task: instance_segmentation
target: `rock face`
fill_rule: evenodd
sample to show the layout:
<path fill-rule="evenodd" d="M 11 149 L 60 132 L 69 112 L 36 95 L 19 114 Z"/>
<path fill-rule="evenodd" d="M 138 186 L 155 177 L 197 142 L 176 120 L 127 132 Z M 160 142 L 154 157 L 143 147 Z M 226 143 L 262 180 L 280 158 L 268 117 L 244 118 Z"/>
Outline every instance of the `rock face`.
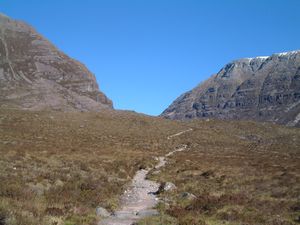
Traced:
<path fill-rule="evenodd" d="M 99 89 L 95 77 L 84 65 L 61 52 L 48 41 L 36 32 L 33 28 L 22 22 L 13 20 L 6 16 L 0 14 L 0 103 L 1 107 L 15 107 L 23 109 L 40 110 L 83 111 L 96 111 L 105 108 L 112 108 L 112 103 Z"/>
<path fill-rule="evenodd" d="M 222 119 L 237 119 L 263 121 L 269 121 L 292 126 L 300 126 L 300 50 L 272 55 L 268 57 L 247 58 L 234 61 L 228 64 L 215 74 L 192 90 L 182 95 L 171 104 L 162 114 L 163 117 L 173 119 L 179 119 L 206 118 L 210 117 Z"/>

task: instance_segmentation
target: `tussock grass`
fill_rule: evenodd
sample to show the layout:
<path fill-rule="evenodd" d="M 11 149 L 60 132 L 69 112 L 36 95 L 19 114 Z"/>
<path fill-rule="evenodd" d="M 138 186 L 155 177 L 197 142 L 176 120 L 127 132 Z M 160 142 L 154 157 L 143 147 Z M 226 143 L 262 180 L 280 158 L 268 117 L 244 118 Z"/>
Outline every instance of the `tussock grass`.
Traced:
<path fill-rule="evenodd" d="M 218 121 L 217 120 L 203 121 L 179 122 L 150 117 L 129 112 L 72 113 L 52 112 L 35 112 L 0 109 L 0 225 L 61 225 L 96 224 L 95 207 L 101 206 L 113 211 L 118 207 L 120 196 L 138 169 L 149 167 L 155 164 L 154 157 L 164 155 L 182 144 L 188 144 L 188 150 L 172 155 L 160 173 L 154 173 L 148 177 L 161 182 L 174 182 L 178 188 L 172 192 L 159 194 L 165 202 L 157 207 L 162 215 L 143 219 L 139 224 L 165 224 L 193 225 L 244 224 L 299 225 L 300 163 L 300 134 L 299 129 L 279 126 L 266 123 Z M 168 140 L 168 136 L 191 127 L 194 130 Z M 196 199 L 191 200 L 182 198 L 183 191 L 195 194 Z"/>
<path fill-rule="evenodd" d="M 96 224 L 95 210 L 98 205 L 112 211 L 119 205 L 118 198 L 137 170 L 149 166 L 154 163 L 153 156 L 159 155 L 173 147 L 166 139 L 167 135 L 180 130 L 181 126 L 174 122 L 135 114 L 128 112 L 74 113 L 44 112 L 34 112 L 0 109 L 0 180 L 0 222 L 6 224 L 25 225 L 46 224 Z"/>
<path fill-rule="evenodd" d="M 177 219 L 177 224 L 254 224 L 295 225 L 299 223 L 300 210 L 295 205 L 299 205 L 300 183 L 300 130 L 296 128 L 289 128 L 266 123 L 260 124 L 252 122 L 208 121 L 192 121 L 189 126 L 194 127 L 194 131 L 178 137 L 175 142 L 189 144 L 189 150 L 175 154 L 169 159 L 168 163 L 162 172 L 150 177 L 161 182 L 166 181 L 174 182 L 178 187 L 176 191 L 161 194 L 161 198 L 165 199 L 166 207 L 164 212 Z M 181 197 L 183 192 L 193 193 L 197 198 L 193 200 L 186 200 Z"/>

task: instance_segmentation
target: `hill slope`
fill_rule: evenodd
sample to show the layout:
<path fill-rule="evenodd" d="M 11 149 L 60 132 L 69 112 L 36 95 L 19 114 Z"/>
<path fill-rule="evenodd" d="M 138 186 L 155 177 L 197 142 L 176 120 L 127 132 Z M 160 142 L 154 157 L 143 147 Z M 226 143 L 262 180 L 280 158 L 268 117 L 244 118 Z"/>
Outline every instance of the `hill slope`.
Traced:
<path fill-rule="evenodd" d="M 95 77 L 84 65 L 61 52 L 48 41 L 36 32 L 33 28 L 22 22 L 13 20 L 6 16 L 0 14 L 0 103 L 2 107 L 6 106 L 10 106 L 26 109 L 38 110 L 45 109 L 68 111 L 77 110 L 83 111 L 98 110 L 112 107 L 112 103 L 99 89 Z"/>
<path fill-rule="evenodd" d="M 213 117 L 223 119 L 247 119 L 259 121 L 268 121 L 295 126 L 300 126 L 300 51 L 294 51 L 285 53 L 275 54 L 269 57 L 265 57 L 247 58 L 234 61 L 222 68 L 219 72 L 190 91 L 182 95 L 171 104 L 162 114 L 163 117 L 173 119 L 184 119 Z"/>
<path fill-rule="evenodd" d="M 174 192 L 162 193 L 156 197 L 161 199 L 161 215 L 151 222 L 139 223 L 148 225 L 167 224 L 171 225 L 186 224 L 220 225 L 225 224 L 245 224 L 296 225 L 299 216 L 300 166 L 299 161 L 300 151 L 300 129 L 262 123 L 235 121 L 202 120 L 181 122 L 140 115 L 134 113 L 105 110 L 98 112 L 65 112 L 43 111 L 38 112 L 0 108 L 0 224 L 11 225 L 82 225 L 95 225 L 101 218 L 96 218 L 96 209 L 99 205 L 113 212 L 120 205 L 119 198 L 127 188 L 136 171 L 142 168 L 152 167 L 158 163 L 154 158 L 162 156 L 186 144 L 187 149 L 170 156 L 159 174 L 154 169 L 149 178 L 162 182 L 173 182 L 178 187 Z M 186 199 L 181 196 L 188 192 L 195 195 L 196 199 Z M 188 129 L 192 131 L 173 136 Z M 169 218 L 172 222 L 166 222 Z"/>

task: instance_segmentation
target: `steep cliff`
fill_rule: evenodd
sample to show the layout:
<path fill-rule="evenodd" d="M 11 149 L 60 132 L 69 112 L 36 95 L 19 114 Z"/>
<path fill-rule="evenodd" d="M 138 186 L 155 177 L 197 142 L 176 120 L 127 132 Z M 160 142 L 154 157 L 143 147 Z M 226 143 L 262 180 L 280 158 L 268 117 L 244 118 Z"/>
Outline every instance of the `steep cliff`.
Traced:
<path fill-rule="evenodd" d="M 1 107 L 15 107 L 23 109 L 36 110 L 87 111 L 97 111 L 106 108 L 112 108 L 112 103 L 99 89 L 94 75 L 81 63 L 69 57 L 60 51 L 28 25 L 22 22 L 13 20 L 5 15 L 0 14 L 0 103 Z"/>
<path fill-rule="evenodd" d="M 268 57 L 247 58 L 234 61 L 226 65 L 217 73 L 202 83 L 192 90 L 182 95 L 171 104 L 162 114 L 163 117 L 173 119 L 210 118 L 208 117 L 223 119 L 237 119 L 263 121 L 267 121 L 294 126 L 300 126 L 300 50 L 272 55 Z"/>

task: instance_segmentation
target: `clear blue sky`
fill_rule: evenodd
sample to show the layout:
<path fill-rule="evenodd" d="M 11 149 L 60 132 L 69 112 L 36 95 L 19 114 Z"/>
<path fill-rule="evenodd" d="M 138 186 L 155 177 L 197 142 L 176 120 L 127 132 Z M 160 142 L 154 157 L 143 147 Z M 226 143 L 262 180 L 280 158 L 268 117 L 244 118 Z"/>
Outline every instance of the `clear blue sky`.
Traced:
<path fill-rule="evenodd" d="M 234 59 L 273 54 L 271 53 L 300 49 L 300 0 L 166 0 L 35 0 L 0 0 L 0 11 L 11 17 L 25 21 L 30 24 L 60 49 L 72 57 L 81 61 L 95 74 L 102 90 L 113 100 L 116 109 L 127 109 L 154 115 L 161 113 L 174 99 L 184 92 L 192 88 L 212 74 L 217 72 L 223 65 Z"/>

